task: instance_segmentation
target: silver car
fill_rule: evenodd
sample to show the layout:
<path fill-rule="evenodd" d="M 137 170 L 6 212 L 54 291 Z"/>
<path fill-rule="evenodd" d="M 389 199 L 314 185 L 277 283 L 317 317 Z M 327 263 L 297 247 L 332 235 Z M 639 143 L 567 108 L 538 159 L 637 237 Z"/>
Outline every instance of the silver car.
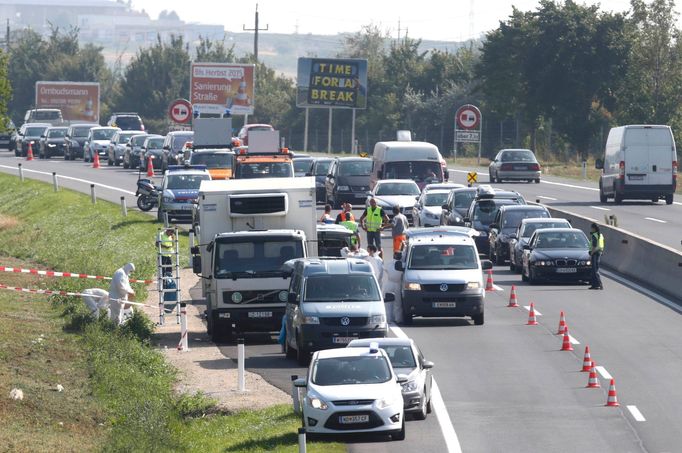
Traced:
<path fill-rule="evenodd" d="M 509 252 L 510 270 L 516 272 L 521 272 L 522 268 L 523 247 L 527 244 L 533 232 L 538 229 L 545 228 L 571 228 L 571 224 L 568 220 L 559 218 L 524 218 L 514 234 L 510 234 L 509 245 Z"/>
<path fill-rule="evenodd" d="M 541 175 L 541 168 L 533 152 L 527 149 L 502 149 L 489 165 L 489 173 L 490 183 L 500 182 L 504 180 L 510 180 L 534 182 L 539 183 Z"/>
<path fill-rule="evenodd" d="M 446 203 L 450 190 L 431 190 L 427 192 L 425 187 L 425 189 L 421 196 L 417 197 L 417 202 L 413 208 L 413 217 L 415 226 L 420 227 L 439 226 L 442 212 L 442 206 Z"/>
<path fill-rule="evenodd" d="M 114 165 L 118 166 L 122 163 L 127 143 L 134 135 L 144 134 L 144 131 L 133 131 L 127 130 L 125 131 L 118 131 L 112 138 L 108 150 L 108 165 Z"/>
<path fill-rule="evenodd" d="M 396 374 L 403 374 L 408 376 L 408 381 L 402 384 L 402 390 L 405 412 L 411 414 L 418 420 L 424 420 L 431 411 L 431 399 L 432 377 L 431 370 L 434 366 L 433 362 L 427 361 L 412 339 L 406 338 L 369 338 L 353 340 L 346 347 L 369 347 L 371 343 L 377 343 L 387 354 Z"/>

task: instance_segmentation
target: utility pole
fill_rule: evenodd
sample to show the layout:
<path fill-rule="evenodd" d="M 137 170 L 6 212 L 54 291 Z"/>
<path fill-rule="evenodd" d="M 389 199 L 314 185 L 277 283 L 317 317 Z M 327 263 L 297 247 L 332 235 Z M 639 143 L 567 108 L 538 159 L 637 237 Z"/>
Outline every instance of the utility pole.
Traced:
<path fill-rule="evenodd" d="M 258 39 L 259 31 L 266 31 L 270 28 L 267 24 L 265 28 L 259 28 L 259 19 L 258 4 L 256 4 L 255 17 L 255 25 L 253 29 L 247 28 L 243 24 L 243 31 L 254 31 L 254 58 L 256 64 L 258 61 Z"/>

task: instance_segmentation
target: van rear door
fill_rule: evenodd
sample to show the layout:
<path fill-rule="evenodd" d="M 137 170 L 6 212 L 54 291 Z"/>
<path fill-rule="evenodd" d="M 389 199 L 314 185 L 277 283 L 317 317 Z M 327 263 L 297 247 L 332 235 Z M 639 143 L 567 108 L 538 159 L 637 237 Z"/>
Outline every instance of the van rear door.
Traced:
<path fill-rule="evenodd" d="M 672 185 L 673 138 L 670 129 L 666 127 L 646 127 L 627 128 L 625 136 L 624 158 L 625 162 L 625 184 L 630 185 Z"/>

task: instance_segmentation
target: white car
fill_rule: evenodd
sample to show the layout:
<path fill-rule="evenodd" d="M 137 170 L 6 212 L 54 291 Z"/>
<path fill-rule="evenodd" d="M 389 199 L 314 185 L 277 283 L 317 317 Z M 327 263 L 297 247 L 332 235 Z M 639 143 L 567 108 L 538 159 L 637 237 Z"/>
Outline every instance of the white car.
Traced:
<path fill-rule="evenodd" d="M 369 195 L 366 201 L 366 207 L 368 207 L 370 198 L 374 198 L 379 206 L 383 209 L 389 218 L 393 218 L 393 206 L 399 206 L 401 211 L 407 218 L 410 224 L 413 225 L 413 208 L 421 192 L 417 184 L 413 180 L 397 179 L 388 179 L 378 181 Z"/>
<path fill-rule="evenodd" d="M 431 399 L 432 377 L 431 370 L 434 366 L 433 362 L 427 361 L 413 340 L 409 338 L 379 338 L 377 339 L 362 339 L 352 340 L 347 347 L 370 347 L 372 342 L 376 342 L 380 348 L 386 352 L 393 368 L 396 373 L 407 375 L 408 381 L 402 384 L 402 390 L 405 412 L 420 420 L 424 420 L 431 411 Z"/>
<path fill-rule="evenodd" d="M 431 190 L 427 192 L 425 187 L 425 190 L 419 198 L 413 208 L 413 217 L 415 226 L 422 226 L 426 227 L 431 226 L 439 226 L 442 212 L 442 207 L 447 201 L 450 190 Z"/>
<path fill-rule="evenodd" d="M 311 434 L 371 433 L 390 435 L 393 440 L 405 440 L 404 406 L 401 385 L 408 382 L 407 375 L 396 376 L 386 352 L 378 347 L 375 342 L 368 348 L 363 347 L 322 350 L 313 354 L 306 379 L 299 379 L 294 383 L 297 388 L 306 388 L 305 396 L 302 400 L 302 409 L 304 424 L 307 432 Z"/>

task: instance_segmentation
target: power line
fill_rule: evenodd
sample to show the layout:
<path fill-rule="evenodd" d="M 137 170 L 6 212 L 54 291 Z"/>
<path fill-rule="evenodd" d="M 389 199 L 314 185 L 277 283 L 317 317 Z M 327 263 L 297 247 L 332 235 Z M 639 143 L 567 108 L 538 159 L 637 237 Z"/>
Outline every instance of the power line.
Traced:
<path fill-rule="evenodd" d="M 266 31 L 270 28 L 268 23 L 265 28 L 259 28 L 259 19 L 258 4 L 256 4 L 255 15 L 255 25 L 253 29 L 250 29 L 243 25 L 243 31 L 254 31 L 254 59 L 257 64 L 258 61 L 258 39 L 259 31 Z"/>

